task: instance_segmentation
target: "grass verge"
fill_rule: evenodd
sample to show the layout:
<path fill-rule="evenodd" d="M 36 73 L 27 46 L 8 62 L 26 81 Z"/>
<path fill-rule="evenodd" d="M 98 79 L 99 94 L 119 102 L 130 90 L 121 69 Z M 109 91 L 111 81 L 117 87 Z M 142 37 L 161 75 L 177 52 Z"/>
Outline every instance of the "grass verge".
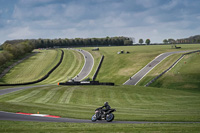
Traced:
<path fill-rule="evenodd" d="M 108 133 L 117 132 L 123 133 L 126 132 L 146 132 L 150 133 L 161 132 L 182 132 L 180 133 L 189 132 L 195 133 L 199 132 L 200 128 L 200 124 L 110 124 L 112 123 L 106 124 L 87 124 L 81 123 L 83 124 L 75 123 L 59 123 L 39 122 L 33 122 L 5 121 L 0 121 L 0 132 L 10 132 L 8 133 L 15 132 L 13 133 L 20 132 L 27 132 L 32 133 L 39 132 L 60 133 L 65 132 L 63 133 L 70 132 L 97 132 L 101 133 L 104 132 L 110 132 Z"/>

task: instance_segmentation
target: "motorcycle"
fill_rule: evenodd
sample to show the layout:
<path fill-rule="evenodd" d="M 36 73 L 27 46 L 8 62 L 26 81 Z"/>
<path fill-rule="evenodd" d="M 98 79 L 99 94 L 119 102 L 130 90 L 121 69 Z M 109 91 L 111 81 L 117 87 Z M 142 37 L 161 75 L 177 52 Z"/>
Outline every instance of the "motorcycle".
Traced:
<path fill-rule="evenodd" d="M 93 115 L 91 120 L 93 121 L 91 122 L 94 122 L 98 120 L 106 120 L 108 122 L 112 122 L 114 119 L 114 114 L 111 112 L 117 111 L 115 109 L 111 109 L 105 112 L 101 110 L 103 109 L 101 108 L 102 107 L 98 108 L 95 110 L 95 114 Z"/>

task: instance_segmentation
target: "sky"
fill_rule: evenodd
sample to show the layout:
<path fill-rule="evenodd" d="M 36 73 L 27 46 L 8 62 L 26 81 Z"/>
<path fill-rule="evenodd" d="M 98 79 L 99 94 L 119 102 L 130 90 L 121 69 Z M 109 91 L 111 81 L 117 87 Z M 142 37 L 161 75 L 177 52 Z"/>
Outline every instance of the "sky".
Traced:
<path fill-rule="evenodd" d="M 7 40 L 20 39 L 30 39 L 47 38 L 51 39 L 60 38 L 83 38 L 124 36 L 136 38 L 134 39 L 137 44 L 140 38 L 144 40 L 149 39 L 154 43 L 159 43 L 168 38 L 178 39 L 200 34 L 200 0 L 0 0 L 0 44 Z"/>

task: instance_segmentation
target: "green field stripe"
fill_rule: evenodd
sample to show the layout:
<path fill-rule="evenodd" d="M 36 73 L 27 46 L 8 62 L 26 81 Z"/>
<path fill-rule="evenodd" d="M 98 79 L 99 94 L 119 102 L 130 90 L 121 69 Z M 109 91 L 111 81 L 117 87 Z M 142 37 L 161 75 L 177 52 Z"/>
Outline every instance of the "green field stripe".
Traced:
<path fill-rule="evenodd" d="M 131 94 L 126 93 L 122 93 L 123 96 L 127 103 L 131 104 L 129 105 L 134 105 L 134 102 L 131 96 L 129 95 Z"/>
<path fill-rule="evenodd" d="M 58 86 L 60 87 L 59 88 L 55 93 L 53 97 L 50 98 L 52 99 L 49 99 L 47 103 L 52 103 L 57 104 L 61 96 L 63 95 L 64 91 L 63 87 Z"/>
<path fill-rule="evenodd" d="M 69 103 L 75 89 L 76 88 L 68 88 L 70 89 L 66 89 L 62 96 L 60 98 L 58 102 L 59 103 L 61 103 L 64 104 L 62 103 L 67 104 Z"/>
<path fill-rule="evenodd" d="M 42 97 L 47 93 L 47 89 L 41 89 L 41 90 L 38 94 L 33 96 L 29 98 L 22 102 L 26 102 L 31 103 L 37 100 L 38 100 L 38 98 Z"/>
<path fill-rule="evenodd" d="M 39 77 L 41 77 L 45 75 L 48 71 L 52 69 L 52 67 L 54 67 L 56 63 L 58 63 L 60 58 L 61 52 L 60 50 L 55 50 L 50 54 L 49 50 L 46 51 L 48 52 L 45 52 L 44 58 L 46 58 L 40 61 L 45 61 L 45 59 L 47 63 L 45 64 L 46 66 L 46 68 L 42 70 L 42 71 L 39 75 Z M 40 65 L 42 65 L 41 62 Z"/>
<path fill-rule="evenodd" d="M 69 53 L 67 50 L 62 50 L 64 51 L 64 55 L 63 60 L 62 62 L 56 70 L 44 81 L 41 83 L 56 83 L 64 78 L 66 74 L 65 75 L 65 70 L 66 70 L 65 66 L 68 62 L 67 55 L 68 57 Z"/>
<path fill-rule="evenodd" d="M 35 101 L 35 103 L 45 103 L 49 101 L 56 93 L 59 89 L 57 88 L 59 87 L 48 90 L 48 92 L 43 96 Z"/>
<path fill-rule="evenodd" d="M 62 81 L 67 81 L 69 73 L 70 73 L 75 66 L 76 64 L 75 55 L 71 52 L 73 51 L 68 50 L 64 52 L 67 53 L 65 57 L 64 58 L 63 64 L 64 63 L 63 65 L 62 63 L 62 69 L 59 69 L 59 72 L 56 72 L 60 75 L 63 75 L 59 77 L 56 78 L 58 79 L 54 79 L 53 83 L 54 82 L 57 82 L 55 83 Z"/>
<path fill-rule="evenodd" d="M 39 89 L 35 90 L 34 90 L 27 94 L 23 96 L 18 97 L 14 99 L 7 101 L 10 102 L 18 102 L 25 101 L 25 100 L 38 94 L 38 92 L 39 94 L 41 90 Z"/>
<path fill-rule="evenodd" d="M 74 53 L 72 50 L 68 50 L 64 49 L 64 56 L 63 60 L 61 64 L 48 78 L 44 81 L 41 83 L 52 83 L 63 82 L 67 81 L 70 76 L 69 75 L 70 72 L 71 74 L 72 68 L 73 70 L 76 64 L 76 62 L 74 61 L 76 61 Z"/>
<path fill-rule="evenodd" d="M 68 63 L 65 69 L 66 71 L 66 77 L 67 75 L 66 79 L 69 78 L 74 78 L 69 76 L 72 76 L 70 74 L 73 70 L 76 64 L 76 56 L 74 52 L 75 51 L 70 51 L 70 55 L 67 55 L 72 57 L 69 58 L 68 56 L 67 58 L 69 61 L 68 60 L 69 64 Z"/>
<path fill-rule="evenodd" d="M 74 78 L 72 77 L 76 76 L 72 74 L 75 72 L 75 71 L 77 67 L 78 59 L 76 58 L 78 54 L 77 55 L 76 51 L 73 51 L 74 61 L 73 59 L 73 64 L 71 64 L 70 69 L 68 71 L 68 77 Z"/>
<path fill-rule="evenodd" d="M 64 69 L 66 74 L 66 78 L 65 76 L 66 80 L 68 78 L 73 78 L 69 76 L 71 75 L 70 74 L 73 70 L 76 64 L 76 57 L 74 51 L 68 51 L 70 52 L 70 56 L 69 53 L 67 57 L 66 56 L 66 61 L 69 62 L 65 67 Z"/>
<path fill-rule="evenodd" d="M 75 75 L 73 77 L 81 71 L 82 67 L 81 68 L 82 64 L 82 60 L 78 60 L 80 59 L 84 56 L 83 55 L 79 53 L 78 53 L 75 55 L 79 58 L 77 60 L 76 58 L 76 63 L 77 61 L 76 66 L 74 70 L 71 75 Z"/>

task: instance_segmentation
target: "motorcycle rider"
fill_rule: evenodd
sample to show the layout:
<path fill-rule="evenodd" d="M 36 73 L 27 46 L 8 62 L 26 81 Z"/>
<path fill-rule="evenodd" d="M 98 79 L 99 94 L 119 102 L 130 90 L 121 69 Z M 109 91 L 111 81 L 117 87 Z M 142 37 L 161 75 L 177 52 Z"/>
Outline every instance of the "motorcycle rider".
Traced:
<path fill-rule="evenodd" d="M 104 102 L 104 106 L 100 107 L 102 108 L 102 111 L 106 112 L 111 109 L 111 108 L 108 103 L 109 102 Z M 103 108 L 104 108 L 104 109 L 103 110 Z"/>
<path fill-rule="evenodd" d="M 109 102 L 104 102 L 104 105 L 101 107 L 97 109 L 102 109 L 100 110 L 102 111 L 97 113 L 97 118 L 101 117 L 101 113 L 102 114 L 104 114 L 102 116 L 105 117 L 107 111 L 111 109 L 111 108 L 108 103 Z"/>
<path fill-rule="evenodd" d="M 103 116 L 104 118 L 106 116 L 106 112 L 110 110 L 111 108 L 108 103 L 109 102 L 104 102 L 104 105 L 101 107 Z"/>

